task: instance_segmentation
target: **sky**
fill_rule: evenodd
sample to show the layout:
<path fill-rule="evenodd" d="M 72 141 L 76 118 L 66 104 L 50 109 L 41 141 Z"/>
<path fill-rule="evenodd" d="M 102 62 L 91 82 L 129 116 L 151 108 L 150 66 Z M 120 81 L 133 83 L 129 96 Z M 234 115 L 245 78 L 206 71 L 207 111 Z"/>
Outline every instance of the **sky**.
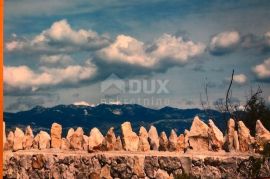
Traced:
<path fill-rule="evenodd" d="M 4 111 L 18 111 L 27 110 L 38 105 L 48 107 L 60 104 L 71 104 L 96 105 L 102 103 L 137 103 L 148 107 L 157 108 L 168 106 L 183 108 L 201 107 L 201 101 L 205 102 L 205 85 L 207 84 L 209 103 L 212 106 L 225 96 L 233 69 L 234 79 L 232 87 L 232 99 L 242 106 L 250 94 L 251 89 L 255 90 L 259 85 L 263 91 L 263 96 L 266 102 L 270 103 L 270 1 L 266 0 L 255 1 L 251 0 L 228 1 L 214 0 L 149 0 L 145 1 L 133 0 L 128 1 L 110 0 L 75 1 L 71 0 L 56 1 L 52 0 L 45 1 L 39 0 L 6 0 L 4 7 L 5 12 L 4 21 Z"/>

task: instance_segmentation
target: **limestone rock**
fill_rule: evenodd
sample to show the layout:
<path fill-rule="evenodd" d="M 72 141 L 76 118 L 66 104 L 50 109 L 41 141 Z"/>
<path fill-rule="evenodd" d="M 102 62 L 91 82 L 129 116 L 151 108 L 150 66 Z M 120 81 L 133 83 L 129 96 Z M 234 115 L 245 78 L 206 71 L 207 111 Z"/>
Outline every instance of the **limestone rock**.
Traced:
<path fill-rule="evenodd" d="M 34 138 L 32 145 L 32 148 L 35 149 L 39 149 L 39 134 L 37 134 Z"/>
<path fill-rule="evenodd" d="M 120 136 L 118 136 L 116 140 L 115 148 L 113 148 L 117 151 L 123 150 L 122 142 Z"/>
<path fill-rule="evenodd" d="M 161 169 L 158 169 L 158 170 L 155 177 L 157 179 L 171 179 L 171 178 L 167 172 Z"/>
<path fill-rule="evenodd" d="M 162 151 L 167 151 L 168 149 L 168 142 L 169 144 L 168 139 L 166 134 L 163 130 L 163 132 L 161 132 L 159 139 L 159 145 L 160 143 L 159 150 Z"/>
<path fill-rule="evenodd" d="M 3 149 L 5 147 L 6 141 L 6 135 L 5 126 L 5 122 L 3 120 Z"/>
<path fill-rule="evenodd" d="M 112 179 L 111 175 L 110 174 L 110 166 L 108 165 L 106 165 L 102 167 L 101 170 L 100 174 L 100 178 L 105 179 Z"/>
<path fill-rule="evenodd" d="M 70 146 L 70 145 L 69 141 L 65 138 L 62 138 L 61 141 L 61 147 L 59 147 L 63 150 L 69 150 Z"/>
<path fill-rule="evenodd" d="M 84 134 L 83 129 L 80 127 L 78 127 L 75 132 L 71 135 L 70 140 L 70 148 L 74 150 L 83 150 L 83 146 L 84 140 L 83 136 Z"/>
<path fill-rule="evenodd" d="M 14 141 L 13 150 L 15 151 L 24 149 L 23 148 L 23 143 L 24 133 L 21 129 L 17 128 L 16 127 L 14 134 Z"/>
<path fill-rule="evenodd" d="M 89 141 L 89 137 L 85 135 L 83 135 L 83 145 L 82 143 L 83 147 L 83 150 L 88 151 L 88 147 L 89 149 L 88 145 Z"/>
<path fill-rule="evenodd" d="M 208 151 L 209 144 L 208 137 L 208 131 L 209 127 L 202 121 L 200 120 L 198 116 L 196 116 L 193 121 L 189 134 L 189 138 L 188 140 L 191 148 L 195 151 Z"/>
<path fill-rule="evenodd" d="M 108 131 L 104 139 L 104 144 L 103 144 L 105 148 L 105 150 L 110 151 L 115 150 L 116 144 L 116 137 L 114 132 L 114 128 L 112 126 Z"/>
<path fill-rule="evenodd" d="M 233 139 L 234 145 L 234 149 L 237 151 L 239 151 L 239 139 L 237 131 L 234 131 L 234 141 Z"/>
<path fill-rule="evenodd" d="M 213 151 L 217 151 L 221 150 L 224 143 L 224 138 L 223 134 L 214 123 L 210 118 L 209 123 L 209 127 L 208 131 L 209 139 L 209 149 Z"/>
<path fill-rule="evenodd" d="M 12 150 L 13 149 L 14 141 L 14 133 L 11 131 L 10 131 L 7 137 L 7 141 L 5 145 L 5 150 Z"/>
<path fill-rule="evenodd" d="M 139 142 L 139 138 L 136 133 L 132 131 L 132 128 L 130 122 L 124 122 L 121 126 L 121 130 L 123 138 L 123 148 L 127 151 L 137 151 L 138 149 Z"/>
<path fill-rule="evenodd" d="M 184 133 L 185 141 L 185 150 L 186 150 L 190 149 L 189 138 L 189 132 L 190 134 L 189 130 L 185 129 Z"/>
<path fill-rule="evenodd" d="M 70 143 L 71 136 L 75 133 L 73 132 L 75 132 L 73 128 L 70 128 L 68 131 L 66 138 Z"/>
<path fill-rule="evenodd" d="M 176 132 L 173 130 L 171 130 L 171 133 L 169 137 L 169 143 L 168 147 L 169 151 L 175 151 L 177 146 L 177 142 L 178 138 Z"/>
<path fill-rule="evenodd" d="M 159 137 L 157 131 L 157 130 L 154 126 L 150 126 L 149 132 L 148 133 L 148 137 L 151 150 L 158 150 L 159 148 Z"/>
<path fill-rule="evenodd" d="M 59 148 L 61 147 L 61 143 L 62 127 L 60 124 L 54 123 L 53 123 L 51 127 L 51 147 L 54 148 Z"/>
<path fill-rule="evenodd" d="M 180 135 L 177 139 L 176 151 L 180 152 L 184 152 L 185 146 L 185 138 L 183 134 L 180 134 Z"/>
<path fill-rule="evenodd" d="M 264 145 L 269 142 L 270 142 L 270 133 L 263 125 L 260 120 L 257 120 L 256 123 L 256 137 L 255 135 L 257 145 L 259 146 L 259 151 L 263 151 Z"/>
<path fill-rule="evenodd" d="M 148 134 L 145 128 L 144 127 L 140 127 L 139 134 L 139 146 L 138 150 L 141 151 L 148 151 L 150 150 L 150 146 L 148 140 Z"/>
<path fill-rule="evenodd" d="M 27 126 L 25 133 L 25 135 L 23 141 L 23 148 L 25 149 L 29 149 L 31 148 L 33 144 L 34 136 L 32 130 L 30 126 Z"/>
<path fill-rule="evenodd" d="M 251 146 L 254 141 L 254 138 L 250 135 L 250 131 L 241 120 L 240 122 L 239 120 L 238 125 L 238 129 L 239 145 L 239 150 L 242 152 L 246 152 L 251 150 L 252 149 Z"/>
<path fill-rule="evenodd" d="M 94 128 L 92 129 L 91 129 L 89 138 L 88 143 L 89 151 L 91 151 L 100 150 L 104 139 L 104 137 L 99 130 L 100 129 Z"/>
<path fill-rule="evenodd" d="M 144 167 L 144 160 L 145 160 L 144 156 L 135 156 L 134 159 L 133 173 L 137 176 L 139 177 L 137 178 L 145 178 Z"/>
<path fill-rule="evenodd" d="M 227 152 L 234 150 L 234 137 L 235 125 L 235 121 L 233 119 L 229 119 L 227 123 L 227 132 L 226 137 L 225 146 L 224 146 L 226 151 L 229 151 Z"/>
<path fill-rule="evenodd" d="M 38 133 L 39 137 L 39 142 L 38 140 L 39 144 L 39 149 L 42 149 L 40 150 L 50 148 L 50 140 L 51 140 L 50 136 L 47 132 L 43 131 L 40 131 L 39 135 Z"/>

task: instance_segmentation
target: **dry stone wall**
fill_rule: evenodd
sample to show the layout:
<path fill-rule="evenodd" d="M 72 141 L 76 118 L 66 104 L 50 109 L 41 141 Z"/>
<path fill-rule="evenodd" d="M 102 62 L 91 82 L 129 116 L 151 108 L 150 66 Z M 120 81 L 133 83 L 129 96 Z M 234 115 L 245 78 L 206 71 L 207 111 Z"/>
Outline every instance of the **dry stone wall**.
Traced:
<path fill-rule="evenodd" d="M 245 177 L 250 168 L 251 163 L 260 165 L 259 175 L 265 176 L 270 173 L 269 158 L 263 158 L 258 154 L 264 150 L 264 146 L 270 142 L 270 133 L 258 119 L 256 125 L 256 135 L 252 137 L 249 130 L 241 120 L 237 124 L 232 118 L 228 122 L 227 129 L 225 135 L 221 132 L 211 119 L 207 125 L 197 115 L 193 121 L 190 130 L 185 130 L 184 134 L 178 135 L 173 129 L 168 137 L 165 132 L 157 133 L 157 129 L 152 125 L 148 132 L 143 126 L 137 135 L 132 129 L 131 122 L 126 122 L 121 125 L 121 136 L 116 136 L 114 132 L 114 128 L 110 128 L 107 133 L 103 135 L 97 128 L 93 128 L 88 135 L 81 127 L 74 129 L 70 129 L 66 137 L 62 136 L 62 125 L 53 122 L 49 135 L 46 131 L 40 131 L 35 137 L 29 125 L 24 131 L 18 128 L 3 135 L 4 147 L 4 173 L 7 178 L 40 178 L 50 176 L 56 178 L 73 178 L 89 177 L 114 178 L 171 178 L 185 173 L 198 177 L 206 177 L 209 175 L 214 178 L 218 178 L 231 175 Z M 198 154 L 204 154 L 204 159 L 196 158 Z M 209 151 L 212 155 L 219 156 L 215 158 L 208 156 Z M 250 156 L 257 156 L 257 159 L 251 159 Z M 224 159 L 220 156 L 231 156 Z M 112 156 L 107 155 L 111 153 L 117 154 Z"/>

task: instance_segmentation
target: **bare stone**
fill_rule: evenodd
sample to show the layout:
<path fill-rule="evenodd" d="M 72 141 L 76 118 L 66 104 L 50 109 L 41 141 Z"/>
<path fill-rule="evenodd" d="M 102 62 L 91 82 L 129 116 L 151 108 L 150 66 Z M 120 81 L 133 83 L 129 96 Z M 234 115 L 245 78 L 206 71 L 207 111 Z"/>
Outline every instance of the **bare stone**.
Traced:
<path fill-rule="evenodd" d="M 132 128 L 130 122 L 126 122 L 121 125 L 121 130 L 123 137 L 123 148 L 127 151 L 137 151 L 138 149 L 139 142 L 139 138 L 136 133 L 132 131 Z"/>
<path fill-rule="evenodd" d="M 180 135 L 177 139 L 176 151 L 181 152 L 183 152 L 185 148 L 185 138 L 183 134 L 180 134 Z"/>
<path fill-rule="evenodd" d="M 85 135 L 83 135 L 83 150 L 88 151 L 88 147 L 89 137 Z"/>
<path fill-rule="evenodd" d="M 140 127 L 139 134 L 139 146 L 138 150 L 141 151 L 148 151 L 150 150 L 150 146 L 148 140 L 148 135 L 147 131 L 144 127 Z"/>
<path fill-rule="evenodd" d="M 23 148 L 23 143 L 24 133 L 21 129 L 17 128 L 16 127 L 14 134 L 14 141 L 13 150 L 15 151 L 24 149 Z"/>
<path fill-rule="evenodd" d="M 5 150 L 12 150 L 13 149 L 14 141 L 14 133 L 11 131 L 10 131 L 7 137 L 7 141 L 5 145 Z"/>
<path fill-rule="evenodd" d="M 69 150 L 70 146 L 70 145 L 69 141 L 65 138 L 62 138 L 61 141 L 61 147 L 59 147 L 63 150 Z"/>
<path fill-rule="evenodd" d="M 99 130 L 100 129 L 94 128 L 90 131 L 90 134 L 88 142 L 89 151 L 91 151 L 100 150 L 104 139 L 104 137 Z"/>
<path fill-rule="evenodd" d="M 135 156 L 134 159 L 133 173 L 140 178 L 144 178 L 145 177 L 144 168 L 144 156 Z"/>
<path fill-rule="evenodd" d="M 157 129 L 153 126 L 151 126 L 148 133 L 148 137 L 151 150 L 158 150 L 159 148 L 159 137 L 157 131 Z"/>
<path fill-rule="evenodd" d="M 159 145 L 159 150 L 162 151 L 167 151 L 168 149 L 168 142 L 169 144 L 168 139 L 166 134 L 163 130 L 163 132 L 161 132 L 159 139 L 160 147 Z"/>
<path fill-rule="evenodd" d="M 253 148 L 251 148 L 254 141 L 254 138 L 250 135 L 250 131 L 241 120 L 240 122 L 239 120 L 238 125 L 238 129 L 239 145 L 239 150 L 242 152 L 246 152 L 251 150 Z"/>
<path fill-rule="evenodd" d="M 123 150 L 122 142 L 120 136 L 118 136 L 116 140 L 116 144 L 114 149 L 117 151 Z"/>
<path fill-rule="evenodd" d="M 214 123 L 210 118 L 209 123 L 209 128 L 208 132 L 209 138 L 209 149 L 213 151 L 217 151 L 221 150 L 224 143 L 224 138 L 223 134 Z"/>
<path fill-rule="evenodd" d="M 229 119 L 227 123 L 227 131 L 225 145 L 225 150 L 229 152 L 230 151 L 234 150 L 234 137 L 235 125 L 235 121 L 233 119 Z"/>
<path fill-rule="evenodd" d="M 70 128 L 68 131 L 66 138 L 70 143 L 71 136 L 75 133 L 73 132 L 75 132 L 73 128 Z"/>
<path fill-rule="evenodd" d="M 61 143 L 62 127 L 60 124 L 54 123 L 53 123 L 51 127 L 51 147 L 54 148 L 59 148 L 61 147 Z"/>
<path fill-rule="evenodd" d="M 189 143 L 192 150 L 197 151 L 208 151 L 209 144 L 208 139 L 208 131 L 209 127 L 202 121 L 200 120 L 198 116 L 196 116 L 193 121 L 189 134 Z"/>
<path fill-rule="evenodd" d="M 237 151 L 239 151 L 239 139 L 237 131 L 234 131 L 234 141 L 233 139 L 234 145 L 234 149 Z"/>
<path fill-rule="evenodd" d="M 104 139 L 104 144 L 103 144 L 105 148 L 105 150 L 110 151 L 115 150 L 116 144 L 116 137 L 114 132 L 114 128 L 112 126 L 108 131 Z"/>
<path fill-rule="evenodd" d="M 110 166 L 106 164 L 106 165 L 101 168 L 100 177 L 100 178 L 105 179 L 112 179 L 111 175 L 110 174 Z"/>
<path fill-rule="evenodd" d="M 255 135 L 256 142 L 259 147 L 259 151 L 263 151 L 264 147 L 265 144 L 270 142 L 270 133 L 263 125 L 260 120 L 257 120 L 256 123 L 256 137 Z"/>
<path fill-rule="evenodd" d="M 177 142 L 178 138 L 176 132 L 173 130 L 171 130 L 171 133 L 169 139 L 169 146 L 168 147 L 169 151 L 175 151 L 177 147 Z"/>
<path fill-rule="evenodd" d="M 51 140 L 50 136 L 47 132 L 43 131 L 40 131 L 39 135 L 38 133 L 39 137 L 39 149 L 46 149 L 50 148 L 50 140 Z"/>
<path fill-rule="evenodd" d="M 34 138 L 32 145 L 32 148 L 35 149 L 39 149 L 39 134 L 37 134 Z"/>
<path fill-rule="evenodd" d="M 157 179 L 170 179 L 171 178 L 169 174 L 165 171 L 161 169 L 158 169 L 158 170 L 155 177 Z"/>
<path fill-rule="evenodd" d="M 70 140 L 70 148 L 74 150 L 83 150 L 83 146 L 84 140 L 83 136 L 84 134 L 83 129 L 80 127 L 78 127 L 75 132 L 71 135 Z"/>
<path fill-rule="evenodd" d="M 185 129 L 184 133 L 185 141 L 185 150 L 186 150 L 190 149 L 189 138 L 189 132 L 190 134 L 189 130 Z"/>
<path fill-rule="evenodd" d="M 33 144 L 34 136 L 32 130 L 30 126 L 27 126 L 26 128 L 25 135 L 23 139 L 23 148 L 25 149 L 29 149 L 31 148 Z"/>

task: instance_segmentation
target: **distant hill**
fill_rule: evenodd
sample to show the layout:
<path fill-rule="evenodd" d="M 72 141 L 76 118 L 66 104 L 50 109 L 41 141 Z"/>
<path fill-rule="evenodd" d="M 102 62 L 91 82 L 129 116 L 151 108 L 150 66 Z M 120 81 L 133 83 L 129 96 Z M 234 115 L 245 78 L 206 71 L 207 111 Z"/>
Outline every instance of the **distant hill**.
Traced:
<path fill-rule="evenodd" d="M 160 109 L 151 109 L 135 104 L 125 104 L 119 105 L 101 104 L 97 106 L 71 105 L 59 105 L 54 107 L 48 108 L 37 106 L 30 110 L 14 113 L 4 112 L 4 119 L 6 123 L 7 131 L 19 127 L 24 128 L 29 124 L 34 130 L 35 133 L 41 130 L 49 131 L 52 123 L 57 122 L 63 126 L 63 134 L 65 135 L 69 128 L 83 127 L 84 131 L 88 136 L 91 128 L 98 127 L 104 135 L 111 126 L 115 127 L 116 132 L 119 134 L 121 122 L 130 121 L 134 130 L 138 132 L 140 126 L 144 126 L 148 129 L 151 124 L 158 128 L 158 132 L 165 131 L 168 135 L 171 129 L 176 129 L 178 134 L 183 133 L 184 129 L 189 129 L 191 125 L 193 118 L 197 115 L 207 122 L 208 119 L 203 110 L 199 109 L 181 109 L 169 107 L 165 107 Z M 219 128 L 224 131 L 226 122 L 222 118 L 222 114 L 214 110 L 210 110 L 211 113 L 214 117 L 214 121 Z"/>

